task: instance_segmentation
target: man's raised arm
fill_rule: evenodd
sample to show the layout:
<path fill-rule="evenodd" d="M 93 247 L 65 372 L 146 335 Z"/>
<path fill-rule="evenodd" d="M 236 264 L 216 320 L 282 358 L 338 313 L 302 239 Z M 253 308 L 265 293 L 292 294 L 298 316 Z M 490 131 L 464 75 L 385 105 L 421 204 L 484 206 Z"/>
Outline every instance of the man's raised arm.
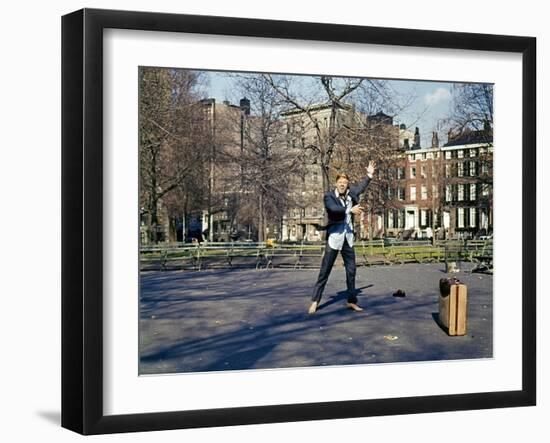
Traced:
<path fill-rule="evenodd" d="M 359 195 L 363 193 L 367 188 L 374 174 L 375 168 L 375 164 L 373 161 L 369 161 L 369 163 L 367 169 L 367 176 L 361 181 L 355 185 L 350 187 L 350 192 L 355 193 L 353 194 Z"/>

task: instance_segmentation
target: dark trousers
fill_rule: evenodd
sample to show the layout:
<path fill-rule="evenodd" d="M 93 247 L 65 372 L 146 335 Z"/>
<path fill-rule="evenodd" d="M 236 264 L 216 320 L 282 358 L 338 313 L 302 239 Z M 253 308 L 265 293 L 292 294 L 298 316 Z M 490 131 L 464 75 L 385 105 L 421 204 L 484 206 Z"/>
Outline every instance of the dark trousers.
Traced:
<path fill-rule="evenodd" d="M 346 273 L 347 295 L 347 301 L 351 303 L 356 303 L 357 299 L 355 287 L 356 266 L 355 257 L 355 251 L 348 243 L 346 239 L 342 248 L 341 253 L 344 262 Z M 322 294 L 339 251 L 331 248 L 327 242 L 318 278 L 313 291 L 312 300 L 314 302 L 320 302 Z"/>

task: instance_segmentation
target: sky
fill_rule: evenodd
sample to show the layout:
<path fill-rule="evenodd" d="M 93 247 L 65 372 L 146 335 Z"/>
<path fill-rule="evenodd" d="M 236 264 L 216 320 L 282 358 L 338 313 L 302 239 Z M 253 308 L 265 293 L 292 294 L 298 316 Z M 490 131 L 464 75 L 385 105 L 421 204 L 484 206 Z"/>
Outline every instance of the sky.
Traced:
<path fill-rule="evenodd" d="M 419 127 L 422 148 L 431 146 L 432 132 L 437 129 L 439 121 L 449 115 L 452 98 L 451 93 L 452 83 L 425 81 L 393 80 L 388 80 L 389 86 L 399 95 L 410 97 L 411 101 L 405 110 L 394 117 L 394 124 L 404 123 L 410 130 L 414 132 L 415 127 Z M 205 94 L 210 98 L 214 98 L 220 102 L 227 100 L 234 104 L 238 104 L 239 97 L 231 79 L 225 73 L 212 71 L 207 73 L 208 83 Z M 440 135 L 440 145 L 444 144 L 447 140 Z M 385 108 L 380 110 L 391 115 Z"/>

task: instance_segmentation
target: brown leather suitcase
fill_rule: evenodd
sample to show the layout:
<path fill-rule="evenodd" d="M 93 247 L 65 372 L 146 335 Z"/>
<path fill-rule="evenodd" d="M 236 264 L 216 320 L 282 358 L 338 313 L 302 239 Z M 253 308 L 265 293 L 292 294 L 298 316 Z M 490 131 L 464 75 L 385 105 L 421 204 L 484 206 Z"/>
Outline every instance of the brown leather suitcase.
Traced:
<path fill-rule="evenodd" d="M 454 279 L 447 279 L 445 278 L 440 280 L 439 315 L 439 319 L 443 327 L 446 328 L 450 336 L 461 336 L 466 334 L 467 324 L 467 286 Z"/>

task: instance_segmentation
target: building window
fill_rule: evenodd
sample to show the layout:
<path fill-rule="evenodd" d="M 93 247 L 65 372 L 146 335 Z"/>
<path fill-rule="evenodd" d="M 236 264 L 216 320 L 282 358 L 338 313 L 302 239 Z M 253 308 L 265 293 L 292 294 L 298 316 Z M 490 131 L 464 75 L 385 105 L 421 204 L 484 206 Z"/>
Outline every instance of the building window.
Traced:
<path fill-rule="evenodd" d="M 421 209 L 420 214 L 420 223 L 421 227 L 423 227 L 427 226 L 427 210 L 425 209 Z"/>
<path fill-rule="evenodd" d="M 465 223 L 464 222 L 464 208 L 457 208 L 457 227 L 460 228 L 464 228 Z"/>
<path fill-rule="evenodd" d="M 476 195 L 476 185 L 477 184 L 473 183 L 471 184 L 470 185 L 470 200 L 472 201 L 476 200 L 477 196 Z"/>
<path fill-rule="evenodd" d="M 470 207 L 469 222 L 469 226 L 472 227 L 476 227 L 476 208 L 472 207 L 471 209 Z"/>
<path fill-rule="evenodd" d="M 477 154 L 476 149 L 470 149 L 469 152 L 469 156 L 472 157 L 476 157 Z"/>
<path fill-rule="evenodd" d="M 459 177 L 463 177 L 464 175 L 464 164 L 462 162 L 458 162 L 460 163 L 457 163 L 457 176 Z"/>
<path fill-rule="evenodd" d="M 427 166 L 423 165 L 421 167 L 421 176 L 422 178 L 426 178 L 426 167 Z"/>
<path fill-rule="evenodd" d="M 476 175 L 476 162 L 474 161 L 470 161 L 469 164 L 469 174 L 472 178 L 473 177 Z"/>
<path fill-rule="evenodd" d="M 398 199 L 401 200 L 405 200 L 405 189 L 403 187 L 399 187 L 398 190 Z"/>
<path fill-rule="evenodd" d="M 405 168 L 403 167 L 398 167 L 397 170 L 397 178 L 400 179 L 404 179 L 405 177 Z"/>
<path fill-rule="evenodd" d="M 392 187 L 389 185 L 388 184 L 387 191 L 387 195 L 388 199 L 392 199 Z"/>
<path fill-rule="evenodd" d="M 458 201 L 463 201 L 464 199 L 464 185 L 458 185 Z"/>
<path fill-rule="evenodd" d="M 482 187 L 482 196 L 486 197 L 487 196 L 489 195 L 489 185 L 485 184 L 483 184 Z"/>
<path fill-rule="evenodd" d="M 452 200 L 452 192 L 451 187 L 450 185 L 446 185 L 445 191 L 445 198 L 446 202 L 451 202 Z"/>
<path fill-rule="evenodd" d="M 404 227 L 405 213 L 404 209 L 398 212 L 398 228 L 402 228 Z"/>
<path fill-rule="evenodd" d="M 427 156 L 426 153 L 422 153 L 421 158 L 423 159 L 421 160 L 426 160 Z"/>
<path fill-rule="evenodd" d="M 458 150 L 457 157 L 459 158 L 463 158 L 464 156 L 464 151 L 462 150 Z"/>
<path fill-rule="evenodd" d="M 410 188 L 410 200 L 412 201 L 416 201 L 416 187 L 415 185 L 411 185 Z"/>
<path fill-rule="evenodd" d="M 450 151 L 446 151 L 445 154 L 445 159 L 451 159 L 452 157 L 452 152 Z"/>
<path fill-rule="evenodd" d="M 410 177 L 412 178 L 416 178 L 416 168 L 415 166 L 411 166 L 410 171 Z"/>
<path fill-rule="evenodd" d="M 446 165 L 445 163 L 445 177 L 449 178 L 450 176 L 451 178 L 451 164 L 447 163 Z"/>
<path fill-rule="evenodd" d="M 433 154 L 432 152 L 428 152 L 427 155 L 427 159 L 433 159 Z"/>
<path fill-rule="evenodd" d="M 422 185 L 421 188 L 421 198 L 422 200 L 426 200 L 427 198 L 427 187 L 426 185 Z"/>
<path fill-rule="evenodd" d="M 481 170 L 482 174 L 488 174 L 488 164 L 487 162 L 483 162 L 481 166 L 482 166 Z"/>
<path fill-rule="evenodd" d="M 394 217 L 393 212 L 394 211 L 390 210 L 388 212 L 388 217 L 387 222 L 388 226 L 386 227 L 390 228 L 394 228 Z"/>

